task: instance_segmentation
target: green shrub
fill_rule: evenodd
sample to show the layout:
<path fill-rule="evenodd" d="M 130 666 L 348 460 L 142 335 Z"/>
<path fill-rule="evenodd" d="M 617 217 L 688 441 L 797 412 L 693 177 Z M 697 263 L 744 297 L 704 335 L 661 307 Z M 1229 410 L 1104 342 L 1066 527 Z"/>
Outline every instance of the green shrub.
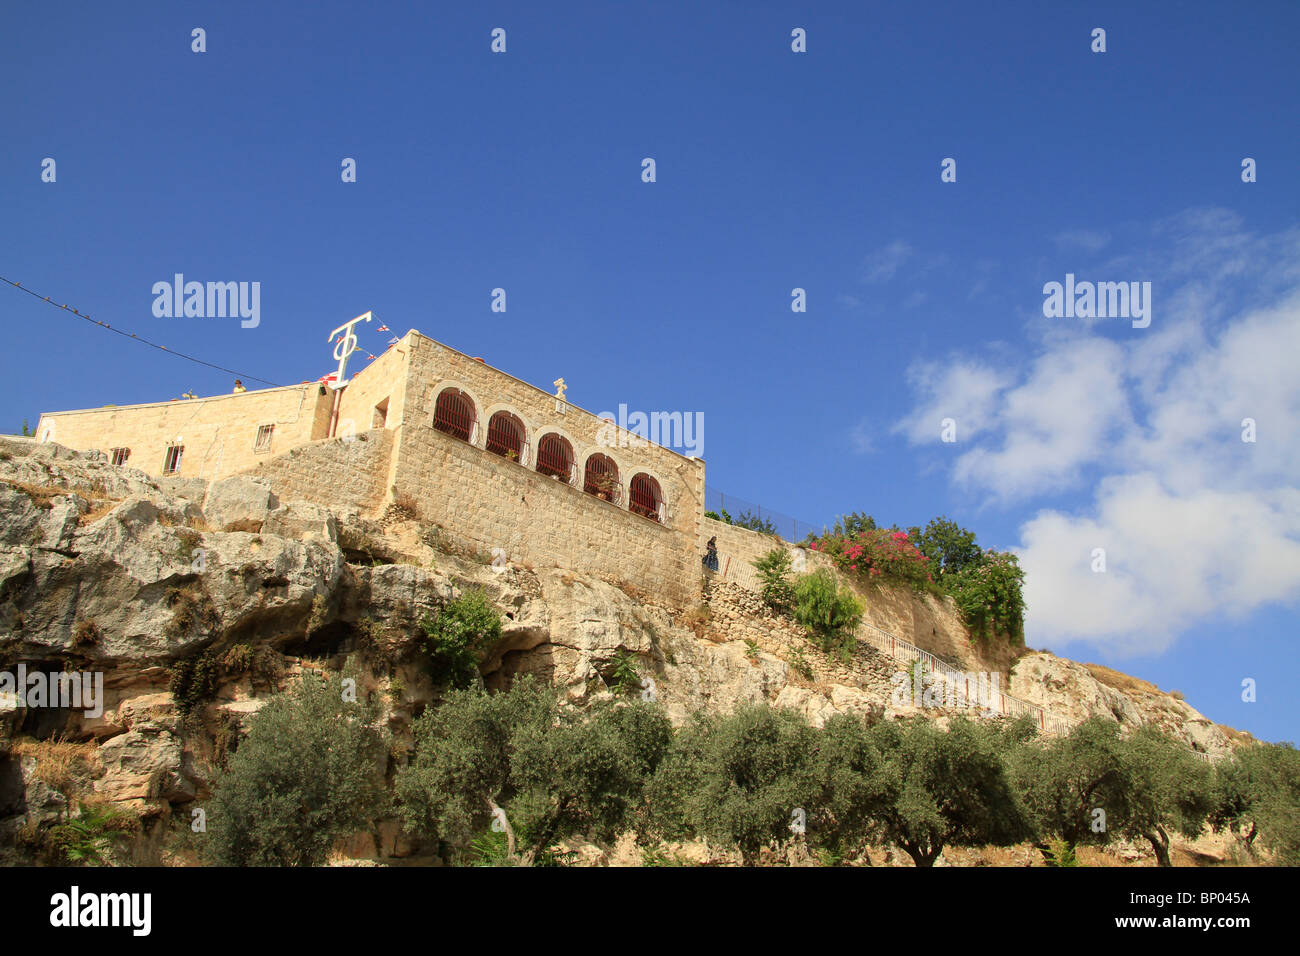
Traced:
<path fill-rule="evenodd" d="M 549 849 L 560 839 L 580 832 L 607 840 L 640 819 L 644 784 L 658 765 L 671 740 L 671 725 L 659 707 L 638 702 L 610 704 L 584 713 L 570 708 L 560 709 L 554 691 L 524 677 L 506 692 L 491 695 L 476 689 L 454 690 L 440 708 L 427 710 L 415 724 L 416 755 L 396 778 L 402 816 L 409 830 L 463 849 L 491 822 L 494 806 L 503 810 L 517 841 L 517 863 L 546 862 Z"/>
<path fill-rule="evenodd" d="M 814 676 L 814 672 L 812 667 L 805 657 L 801 648 L 795 648 L 789 653 L 788 663 L 795 671 L 807 680 L 811 680 Z"/>
<path fill-rule="evenodd" d="M 389 807 L 384 780 L 388 746 L 378 729 L 379 713 L 371 702 L 345 702 L 340 678 L 306 674 L 287 691 L 273 697 L 249 719 L 249 732 L 216 780 L 207 815 L 208 831 L 204 852 L 213 864 L 225 866 L 320 866 L 336 839 L 369 827 Z"/>
<path fill-rule="evenodd" d="M 1025 608 L 1023 597 L 1024 574 L 1015 555 L 1010 553 L 988 552 L 981 563 L 969 565 L 943 578 L 945 590 L 951 595 L 972 637 L 978 640 L 988 639 L 998 634 L 1007 634 L 1014 644 L 1024 644 L 1023 628 Z"/>
<path fill-rule="evenodd" d="M 177 711 L 181 716 L 187 716 L 204 703 L 215 696 L 223 669 L 221 661 L 208 651 L 198 656 L 177 661 L 172 669 L 169 688 L 174 700 Z"/>
<path fill-rule="evenodd" d="M 103 866 L 111 865 L 118 841 L 123 835 L 139 828 L 139 821 L 122 810 L 111 806 L 83 805 L 77 816 L 50 828 L 49 844 L 61 861 L 71 865 Z"/>
<path fill-rule="evenodd" d="M 478 673 L 478 666 L 483 656 L 499 639 L 501 632 L 501 618 L 482 590 L 472 589 L 446 604 L 435 617 L 425 616 L 420 625 L 424 635 L 424 647 L 431 659 L 430 670 L 435 683 L 463 687 L 473 682 Z"/>
<path fill-rule="evenodd" d="M 854 643 L 853 630 L 863 617 L 864 605 L 848 588 L 841 589 L 831 573 L 823 569 L 799 578 L 794 586 L 794 618 L 807 629 L 812 639 L 827 653 L 838 652 L 845 661 L 851 658 Z"/>
<path fill-rule="evenodd" d="M 956 717 L 946 733 L 926 719 L 883 721 L 872 726 L 867 738 L 879 761 L 869 780 L 856 789 L 853 800 L 846 801 L 859 816 L 868 818 L 880 834 L 906 851 L 917 866 L 931 866 L 945 846 L 1015 845 L 1034 833 L 1006 765 L 1007 756 L 1018 751 L 1032 728 L 1027 719 L 1006 727 Z"/>
<path fill-rule="evenodd" d="M 761 514 L 742 511 L 732 523 L 736 526 L 769 535 L 777 535 L 777 529 L 774 523 L 768 519 L 764 519 Z"/>
<path fill-rule="evenodd" d="M 1046 841 L 1046 848 L 1042 851 L 1046 865 L 1052 867 L 1070 868 L 1079 866 L 1075 848 L 1059 838 L 1054 838 Z"/>
<path fill-rule="evenodd" d="M 615 657 L 610 686 L 615 693 L 625 695 L 633 693 L 640 689 L 641 676 L 638 669 L 636 655 L 626 651 L 620 651 Z"/>
<path fill-rule="evenodd" d="M 1250 855 L 1254 856 L 1256 840 L 1272 852 L 1275 865 L 1300 866 L 1300 752 L 1291 743 L 1253 744 L 1236 748 L 1230 756 L 1218 762 L 1214 768 L 1213 799 L 1209 822 L 1216 831 L 1224 830 L 1232 832 Z"/>
<path fill-rule="evenodd" d="M 761 594 L 765 604 L 779 613 L 788 611 L 792 605 L 794 590 L 790 580 L 791 560 L 789 552 L 781 545 L 770 550 L 759 558 L 751 562 L 761 580 Z"/>
<path fill-rule="evenodd" d="M 794 811 L 802 808 L 810 817 L 821 787 L 815 758 L 817 733 L 798 713 L 761 706 L 743 706 L 725 718 L 697 711 L 691 723 L 679 730 L 648 788 L 651 830 L 667 838 L 696 835 L 739 849 L 746 862 L 753 863 L 764 846 L 793 837 L 790 828 Z"/>
<path fill-rule="evenodd" d="M 919 527 L 909 528 L 908 534 L 911 541 L 922 554 L 926 556 L 932 573 L 939 579 L 982 563 L 984 555 L 976 541 L 975 533 L 961 527 L 947 517 L 939 517 L 931 520 L 922 531 Z"/>

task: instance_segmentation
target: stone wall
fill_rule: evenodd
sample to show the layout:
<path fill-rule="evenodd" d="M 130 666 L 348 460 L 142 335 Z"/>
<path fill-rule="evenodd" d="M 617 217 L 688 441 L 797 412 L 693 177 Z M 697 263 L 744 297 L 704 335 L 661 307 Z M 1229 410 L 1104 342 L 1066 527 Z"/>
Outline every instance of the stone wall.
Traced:
<path fill-rule="evenodd" d="M 413 499 L 423 521 L 442 525 L 463 542 L 499 558 L 498 547 L 509 563 L 570 570 L 637 587 L 664 602 L 684 606 L 698 599 L 700 576 L 697 560 L 681 532 L 589 495 L 574 487 L 428 427 L 404 425 L 395 480 L 396 494 Z"/>
<path fill-rule="evenodd" d="M 412 331 L 402 341 L 409 346 L 409 365 L 401 422 L 408 436 L 411 430 L 430 431 L 438 394 L 448 387 L 458 388 L 472 399 L 478 423 L 474 445 L 484 448 L 491 416 L 498 411 L 509 411 L 524 424 L 528 446 L 524 461 L 533 469 L 540 438 L 549 433 L 557 433 L 571 444 L 577 471 L 576 484 L 581 492 L 584 466 L 589 456 L 600 452 L 615 462 L 622 487 L 622 509 L 626 511 L 631 479 L 640 472 L 656 480 L 667 504 L 667 524 L 686 537 L 685 547 L 694 541 L 703 512 L 704 488 L 704 462 L 647 442 L 570 403 L 558 403 L 554 395 Z M 405 469 L 401 449 L 404 439 L 399 442 L 398 471 Z"/>
<path fill-rule="evenodd" d="M 183 447 L 178 475 L 182 477 L 220 478 L 252 468 L 279 453 L 325 435 L 332 398 L 315 383 L 186 400 L 43 414 L 37 426 L 37 437 L 79 450 L 98 450 L 110 455 L 113 448 L 129 448 L 128 465 L 155 477 L 163 475 L 169 443 L 177 440 Z M 261 425 L 274 425 L 268 449 L 254 448 Z"/>
<path fill-rule="evenodd" d="M 702 518 L 699 547 L 702 554 L 709 537 L 716 535 L 720 561 L 717 579 L 756 591 L 761 586 L 751 562 L 778 545 L 783 546 L 794 556 L 796 551 L 803 550 L 804 570 L 830 569 L 842 583 L 852 588 L 865 603 L 864 623 L 906 641 L 964 668 L 1007 672 L 1023 650 L 1003 638 L 983 644 L 973 643 L 952 600 L 947 597 L 918 592 L 906 586 L 865 582 L 842 574 L 827 556 L 807 549 L 802 549 L 780 539 L 710 518 Z"/>
<path fill-rule="evenodd" d="M 169 439 L 179 435 L 185 447 L 178 478 L 219 478 L 242 472 L 267 478 L 281 499 L 301 499 L 376 515 L 399 494 L 417 501 L 424 516 L 488 553 L 501 547 L 510 561 L 580 570 L 630 584 L 679 604 L 698 601 L 701 570 L 696 544 L 703 515 L 705 462 L 650 443 L 604 419 L 412 330 L 374 361 L 356 371 L 338 397 L 337 419 L 330 437 L 336 393 L 314 384 L 150 405 L 43 415 L 37 434 L 79 449 L 131 448 L 130 465 L 161 476 Z M 472 400 L 477 427 L 468 444 L 432 428 L 437 396 L 447 388 L 458 388 Z M 499 411 L 509 412 L 523 424 L 526 446 L 519 463 L 486 451 L 489 421 Z M 537 473 L 535 463 L 540 439 L 553 432 L 570 444 L 574 467 L 568 483 Z M 607 502 L 584 492 L 585 465 L 597 453 L 613 461 L 620 487 L 616 502 Z M 653 479 L 663 505 L 656 521 L 628 510 L 632 480 L 639 474 Z M 275 425 L 270 450 L 254 449 L 259 425 Z"/>
<path fill-rule="evenodd" d="M 383 427 L 394 428 L 402 422 L 406 385 L 405 380 L 408 374 L 407 359 L 409 344 L 409 335 L 407 340 L 394 345 L 363 368 L 355 369 L 341 395 L 335 435 L 357 434 L 375 428 Z M 357 353 L 352 357 L 351 362 L 363 361 L 364 357 Z M 385 406 L 382 413 L 378 410 L 381 405 Z"/>
<path fill-rule="evenodd" d="M 373 516 L 382 510 L 387 500 L 389 467 L 394 445 L 392 431 L 380 428 L 358 434 L 351 438 L 322 439 L 296 448 L 261 463 L 247 474 L 268 478 L 277 497 L 285 501 L 302 500 L 326 505 L 335 510 L 355 509 L 364 515 Z"/>
<path fill-rule="evenodd" d="M 723 580 L 736 582 L 755 591 L 760 586 L 751 562 L 779 546 L 784 547 L 794 555 L 795 547 L 776 536 L 763 534 L 744 528 L 737 527 L 713 518 L 702 517 L 697 538 L 698 551 L 701 556 L 706 552 L 708 539 L 715 536 L 720 559 L 719 575 Z M 824 558 L 803 548 L 806 562 Z"/>

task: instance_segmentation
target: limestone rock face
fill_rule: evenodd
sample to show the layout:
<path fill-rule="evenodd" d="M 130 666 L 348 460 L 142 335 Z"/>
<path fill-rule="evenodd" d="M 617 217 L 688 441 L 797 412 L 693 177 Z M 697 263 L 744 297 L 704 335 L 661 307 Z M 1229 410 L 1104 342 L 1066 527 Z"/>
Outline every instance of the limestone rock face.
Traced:
<path fill-rule="evenodd" d="M 1217 726 L 1183 701 L 1166 694 L 1135 689 L 1121 690 L 1101 682 L 1082 664 L 1041 652 L 1021 657 L 1012 669 L 1009 692 L 1041 706 L 1055 715 L 1076 723 L 1095 715 L 1110 718 L 1129 728 L 1153 726 L 1183 740 L 1195 750 L 1217 756 L 1229 752 L 1230 744 L 1227 735 Z"/>
<path fill-rule="evenodd" d="M 260 526 L 277 506 L 278 502 L 267 479 L 237 475 L 212 482 L 203 503 L 203 513 L 209 524 L 224 529 L 235 523 L 252 523 Z"/>
<path fill-rule="evenodd" d="M 166 729 L 155 725 L 134 729 L 104 741 L 99 747 L 98 757 L 106 773 L 94 783 L 96 792 L 111 800 L 154 799 L 176 802 L 193 799 L 196 793 L 195 783 L 185 777 L 182 766 L 182 741 Z"/>
<path fill-rule="evenodd" d="M 422 649 L 421 623 L 466 589 L 481 588 L 503 615 L 502 637 L 480 666 L 485 685 L 500 689 L 520 674 L 534 674 L 577 706 L 624 692 L 659 701 L 676 724 L 702 709 L 724 713 L 745 702 L 790 707 L 819 725 L 837 713 L 895 716 L 917 712 L 891 703 L 892 681 L 906 665 L 861 640 L 845 662 L 818 650 L 794 622 L 767 609 L 757 595 L 733 583 L 711 584 L 695 606 L 677 606 L 620 583 L 552 568 L 490 564 L 409 514 L 375 519 L 309 502 L 276 500 L 266 481 L 241 475 L 209 484 L 195 479 L 152 479 L 130 468 L 114 468 L 101 454 L 73 452 L 55 445 L 0 439 L 0 666 L 74 670 L 103 674 L 103 711 L 0 709 L 0 831 L 55 819 L 69 810 L 65 795 L 44 782 L 40 745 L 61 739 L 94 749 L 95 774 L 82 783 L 81 795 L 161 811 L 204 797 L 223 754 L 263 703 L 304 669 L 338 665 L 350 655 L 365 662 L 399 752 L 417 712 L 438 700 Z M 1155 724 L 1211 754 L 1228 750 L 1225 733 L 1185 703 L 1163 694 L 1119 690 L 1097 680 L 1086 667 L 1045 654 L 1028 654 L 1013 665 L 1008 690 L 1071 722 L 1102 714 L 1131 727 Z M 1011 662 L 971 644 L 949 604 L 895 588 L 864 590 L 869 622 L 969 669 L 1002 669 Z M 217 685 L 184 719 L 172 691 L 175 674 L 201 659 Z M 411 852 L 403 837 L 391 828 L 360 842 L 390 856 Z M 617 686 L 616 667 L 630 658 L 637 671 L 637 686 Z"/>

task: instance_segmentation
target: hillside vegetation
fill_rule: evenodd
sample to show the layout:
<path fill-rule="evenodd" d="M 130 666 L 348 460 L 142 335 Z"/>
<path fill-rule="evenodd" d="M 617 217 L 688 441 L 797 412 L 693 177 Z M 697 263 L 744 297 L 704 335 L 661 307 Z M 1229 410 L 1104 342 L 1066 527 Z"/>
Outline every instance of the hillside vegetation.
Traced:
<path fill-rule="evenodd" d="M 489 555 L 407 506 L 374 517 L 276 498 L 264 482 L 161 480 L 53 445 L 0 441 L 0 671 L 101 673 L 104 693 L 97 708 L 0 705 L 0 853 L 8 863 L 313 865 L 350 861 L 514 864 L 847 863 L 1294 862 L 1297 752 L 1215 727 L 1184 701 L 1114 675 L 1003 641 L 968 639 L 938 580 L 911 582 L 839 568 L 803 577 L 769 566 L 763 592 L 707 580 L 698 604 L 675 607 L 622 581 L 587 578 L 563 567 L 495 566 Z M 1012 690 L 1075 725 L 1070 735 L 1043 736 L 1025 722 L 977 718 L 975 709 L 894 699 L 901 664 L 853 635 L 859 616 L 971 668 L 1012 647 L 1002 674 Z"/>

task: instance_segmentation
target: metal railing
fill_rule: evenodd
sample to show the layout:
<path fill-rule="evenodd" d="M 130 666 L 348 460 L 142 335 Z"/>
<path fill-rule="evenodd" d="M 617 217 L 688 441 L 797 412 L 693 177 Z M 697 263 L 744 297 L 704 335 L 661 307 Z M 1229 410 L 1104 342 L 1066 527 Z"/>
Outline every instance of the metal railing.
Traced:
<path fill-rule="evenodd" d="M 436 401 L 433 428 L 474 445 L 477 432 L 477 421 L 472 402 L 464 395 L 457 390 L 449 388 L 440 393 Z"/>
<path fill-rule="evenodd" d="M 657 481 L 644 474 L 635 474 L 632 479 L 629 489 L 629 510 L 642 516 L 665 524 L 666 510 Z"/>
<path fill-rule="evenodd" d="M 522 427 L 511 413 L 499 411 L 494 414 L 489 422 L 485 450 L 521 464 L 527 464 L 528 446 Z"/>
<path fill-rule="evenodd" d="M 802 542 L 810 534 L 818 534 L 826 529 L 764 507 L 758 504 L 725 493 L 711 486 L 706 486 L 705 497 L 705 510 L 719 515 L 724 522 L 729 515 L 732 524 L 778 535 L 785 540 L 794 543 Z"/>
<path fill-rule="evenodd" d="M 583 492 L 611 503 L 621 505 L 623 498 L 623 486 L 618 477 L 617 468 L 607 456 L 600 454 L 593 454 L 587 459 L 584 471 Z"/>
<path fill-rule="evenodd" d="M 537 451 L 536 469 L 539 473 L 553 477 L 571 484 L 577 484 L 578 472 L 574 458 L 572 448 L 566 439 L 554 433 L 549 433 L 541 437 Z"/>
<path fill-rule="evenodd" d="M 761 593 L 762 581 L 749 563 L 736 559 L 730 554 L 718 552 L 718 569 L 715 573 L 723 583 L 735 583 L 740 586 L 757 593 Z"/>

